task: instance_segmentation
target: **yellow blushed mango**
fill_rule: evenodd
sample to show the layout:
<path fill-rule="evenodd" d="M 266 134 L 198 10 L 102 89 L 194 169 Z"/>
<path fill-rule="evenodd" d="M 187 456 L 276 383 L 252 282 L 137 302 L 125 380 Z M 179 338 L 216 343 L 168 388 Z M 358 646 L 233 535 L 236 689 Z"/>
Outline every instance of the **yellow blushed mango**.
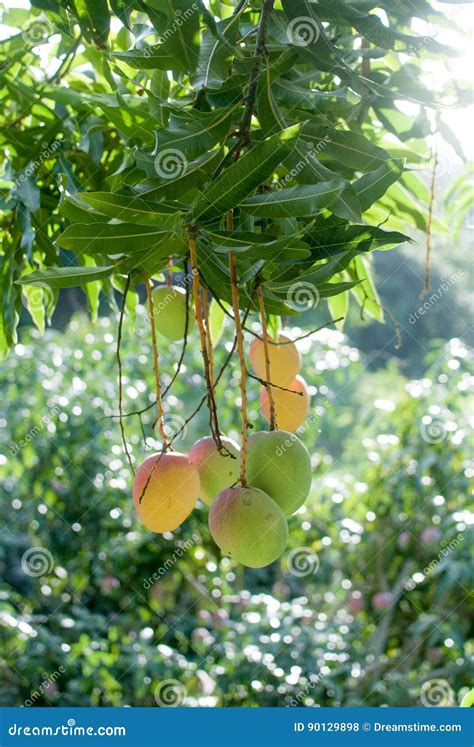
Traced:
<path fill-rule="evenodd" d="M 287 335 L 281 334 L 278 339 L 278 344 L 273 344 L 269 339 L 268 352 L 270 364 L 270 380 L 275 384 L 282 386 L 286 386 L 294 380 L 300 370 L 301 364 L 301 356 L 296 346 Z M 250 344 L 249 355 L 252 366 L 257 376 L 263 380 L 267 380 L 265 360 L 265 350 L 263 340 L 255 338 Z"/>
<path fill-rule="evenodd" d="M 309 410 L 310 398 L 309 392 L 306 383 L 302 377 L 298 376 L 290 383 L 285 386 L 289 391 L 272 387 L 273 400 L 275 406 L 276 422 L 278 429 L 291 432 L 295 432 L 304 422 Z M 270 423 L 270 407 L 268 394 L 265 387 L 261 393 L 261 407 L 262 413 L 266 420 Z"/>
<path fill-rule="evenodd" d="M 173 530 L 180 526 L 190 513 L 195 505 L 200 493 L 200 480 L 198 471 L 186 455 L 174 453 L 156 454 L 149 457 L 142 463 L 136 473 L 133 485 L 133 499 L 137 513 L 142 523 L 149 529 L 155 532 L 161 533 Z"/>

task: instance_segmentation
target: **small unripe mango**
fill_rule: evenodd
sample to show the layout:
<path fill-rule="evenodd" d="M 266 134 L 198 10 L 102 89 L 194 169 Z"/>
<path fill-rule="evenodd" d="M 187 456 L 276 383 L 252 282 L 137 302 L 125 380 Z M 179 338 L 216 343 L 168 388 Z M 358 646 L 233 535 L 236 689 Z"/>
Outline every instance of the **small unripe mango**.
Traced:
<path fill-rule="evenodd" d="M 281 334 L 278 339 L 279 344 L 275 344 L 275 341 L 269 339 L 268 349 L 268 353 L 270 364 L 270 379 L 272 383 L 282 386 L 289 384 L 294 380 L 300 369 L 301 365 L 301 356 L 296 346 L 287 335 Z M 267 380 L 265 356 L 265 348 L 263 340 L 255 337 L 250 344 L 249 355 L 252 366 L 257 376 L 263 380 Z"/>
<path fill-rule="evenodd" d="M 247 567 L 258 568 L 268 565 L 281 556 L 285 549 L 288 539 L 288 527 L 286 519 L 279 506 L 264 492 L 256 488 L 235 487 L 226 489 L 219 494 L 212 504 L 209 513 L 209 527 L 215 542 L 225 554 Z"/>
<path fill-rule="evenodd" d="M 286 385 L 288 391 L 272 387 L 272 394 L 275 407 L 276 421 L 278 429 L 291 432 L 295 432 L 304 422 L 309 410 L 310 396 L 306 383 L 302 377 L 298 376 L 291 383 Z M 270 423 L 270 407 L 267 389 L 263 388 L 261 394 L 261 407 L 262 413 L 266 420 Z M 293 393 L 298 391 L 298 395 Z"/>
<path fill-rule="evenodd" d="M 237 443 L 231 439 L 221 436 L 222 451 L 220 451 L 212 437 L 206 437 L 199 440 L 192 448 L 189 454 L 190 459 L 199 471 L 201 487 L 200 498 L 209 506 L 221 491 L 235 484 L 239 478 L 240 468 L 240 449 Z"/>
<path fill-rule="evenodd" d="M 133 497 L 136 510 L 141 521 L 150 530 L 161 533 L 171 531 L 179 527 L 191 512 L 199 496 L 200 490 L 200 482 L 198 470 L 186 455 L 175 452 L 163 454 L 156 454 L 149 457 L 142 463 L 135 475 L 133 486 Z"/>
<path fill-rule="evenodd" d="M 310 491 L 312 479 L 311 459 L 306 447 L 295 434 L 280 430 L 269 432 L 261 431 L 251 435 L 248 440 L 248 448 L 246 472 L 248 484 L 264 491 L 276 502 L 287 516 L 295 512 L 305 501 Z"/>
<path fill-rule="evenodd" d="M 177 286 L 158 286 L 153 289 L 152 295 L 154 311 L 155 323 L 157 331 L 171 341 L 178 341 L 184 338 L 186 326 L 186 293 L 184 289 Z M 188 316 L 188 335 L 194 326 L 194 315 L 190 305 Z"/>

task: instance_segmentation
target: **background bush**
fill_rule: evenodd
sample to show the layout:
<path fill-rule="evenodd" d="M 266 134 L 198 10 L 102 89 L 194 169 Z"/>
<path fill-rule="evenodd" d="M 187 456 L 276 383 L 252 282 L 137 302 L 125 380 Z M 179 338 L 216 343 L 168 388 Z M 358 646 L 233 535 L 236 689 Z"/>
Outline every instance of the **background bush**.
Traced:
<path fill-rule="evenodd" d="M 325 330 L 302 342 L 305 378 L 313 389 L 312 413 L 302 436 L 312 454 L 315 478 L 310 500 L 290 521 L 290 545 L 282 559 L 268 568 L 253 572 L 221 557 L 207 530 L 207 508 L 200 504 L 182 528 L 163 537 L 146 532 L 136 520 L 131 499 L 130 472 L 121 447 L 117 413 L 115 320 L 103 317 L 95 326 L 77 316 L 64 333 L 49 331 L 44 339 L 30 329 L 2 368 L 0 469 L 5 525 L 0 561 L 3 705 L 166 705 L 167 701 L 195 705 L 429 705 L 440 686 L 445 703 L 455 703 L 470 684 L 468 661 L 472 652 L 468 624 L 469 529 L 468 493 L 474 470 L 468 447 L 472 354 L 460 340 L 450 340 L 433 353 L 422 379 L 408 382 L 394 365 L 371 373 L 361 355 L 341 333 Z M 127 324 L 122 353 L 127 411 L 143 408 L 152 398 L 151 354 L 146 321 L 140 308 L 134 322 Z M 185 369 L 166 399 L 171 428 L 188 416 L 204 392 L 197 344 L 188 346 Z M 222 426 L 229 435 L 239 437 L 237 364 L 227 370 L 218 396 Z M 146 450 L 138 417 L 126 420 L 127 437 L 136 458 L 141 460 Z M 207 415 L 203 409 L 177 446 L 183 451 L 208 430 Z M 44 576 L 25 573 L 27 554 L 33 547 L 45 566 Z M 163 346 L 163 369 L 169 378 L 179 354 L 179 346 Z M 264 427 L 258 415 L 258 384 L 252 383 L 251 419 L 255 428 Z M 152 409 L 141 418 L 149 449 L 154 447 Z M 217 352 L 219 364 L 231 342 L 227 330 Z M 387 609 L 375 609 L 379 593 L 391 594 Z"/>

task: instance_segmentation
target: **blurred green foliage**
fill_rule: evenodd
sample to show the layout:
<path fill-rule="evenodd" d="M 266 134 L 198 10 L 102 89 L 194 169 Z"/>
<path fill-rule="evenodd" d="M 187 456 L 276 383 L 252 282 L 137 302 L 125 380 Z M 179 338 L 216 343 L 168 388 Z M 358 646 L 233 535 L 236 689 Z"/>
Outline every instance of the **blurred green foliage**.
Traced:
<path fill-rule="evenodd" d="M 166 705 L 167 698 L 188 705 L 416 705 L 423 701 L 422 688 L 439 679 L 448 685 L 448 701 L 456 703 L 470 684 L 468 662 L 472 652 L 468 624 L 469 584 L 468 493 L 474 470 L 467 445 L 472 353 L 457 339 L 439 348 L 422 380 L 409 382 L 393 367 L 372 373 L 341 333 L 325 330 L 302 342 L 304 376 L 313 390 L 312 412 L 302 435 L 313 457 L 315 480 L 308 504 L 290 520 L 290 545 L 282 559 L 269 568 L 251 572 L 221 557 L 207 530 L 207 508 L 199 504 L 190 519 L 174 534 L 153 535 L 139 526 L 132 506 L 130 474 L 120 440 L 117 412 L 116 328 L 113 319 L 103 318 L 95 325 L 76 317 L 64 335 L 50 330 L 43 339 L 31 328 L 2 368 L 0 471 L 4 521 L 0 559 L 1 587 L 2 705 Z M 153 401 L 150 337 L 140 306 L 135 319 L 126 319 L 122 352 L 126 411 L 140 409 Z M 185 367 L 165 400 L 171 429 L 188 416 L 204 392 L 198 346 L 193 337 L 186 353 Z M 218 390 L 220 421 L 228 435 L 239 437 L 238 364 L 233 360 Z M 176 447 L 184 451 L 208 431 L 208 416 L 203 408 Z M 137 461 L 147 453 L 138 417 L 126 418 L 127 439 Z M 165 384 L 179 356 L 179 346 L 161 342 Z M 264 426 L 258 413 L 258 383 L 251 384 L 251 422 L 256 429 Z M 141 418 L 149 449 L 155 448 L 152 409 Z M 26 560 L 33 547 L 45 564 L 44 573 L 32 572 Z M 220 365 L 232 340 L 227 328 L 215 354 Z"/>

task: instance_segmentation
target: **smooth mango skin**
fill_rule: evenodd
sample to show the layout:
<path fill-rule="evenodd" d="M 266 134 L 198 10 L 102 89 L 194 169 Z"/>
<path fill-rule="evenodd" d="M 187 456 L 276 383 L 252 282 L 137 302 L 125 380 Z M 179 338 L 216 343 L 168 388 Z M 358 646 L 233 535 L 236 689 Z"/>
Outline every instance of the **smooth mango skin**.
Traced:
<path fill-rule="evenodd" d="M 306 383 L 302 377 L 298 376 L 290 383 L 285 385 L 290 391 L 281 390 L 273 387 L 272 391 L 275 408 L 276 418 L 276 425 L 279 430 L 294 432 L 298 430 L 303 424 L 308 414 L 310 401 L 310 396 Z M 260 400 L 262 413 L 267 422 L 270 422 L 270 408 L 268 394 L 266 388 L 262 388 Z M 292 392 L 299 392 L 303 396 L 297 396 Z"/>
<path fill-rule="evenodd" d="M 312 478 L 311 460 L 308 450 L 296 435 L 286 431 L 277 430 L 270 432 L 259 431 L 249 436 L 246 470 L 247 481 L 250 486 L 259 488 L 268 494 L 280 507 L 287 517 L 292 514 L 305 502 L 311 488 Z"/>
<path fill-rule="evenodd" d="M 224 448 L 224 453 L 220 453 L 215 442 L 212 437 L 205 437 L 196 442 L 189 454 L 190 459 L 199 471 L 201 490 L 200 497 L 209 507 L 221 491 L 234 484 L 239 480 L 240 466 L 240 447 L 234 440 L 221 436 L 221 441 Z M 235 458 L 225 454 L 225 450 L 229 451 Z"/>
<path fill-rule="evenodd" d="M 133 484 L 133 496 L 135 508 L 142 523 L 150 530 L 160 533 L 172 531 L 181 525 L 191 512 L 199 496 L 200 490 L 200 480 L 198 470 L 186 455 L 175 452 L 163 454 L 155 454 L 147 458 L 141 465 L 136 473 Z"/>
<path fill-rule="evenodd" d="M 215 542 L 224 553 L 243 565 L 252 568 L 260 568 L 270 564 L 280 557 L 285 550 L 288 540 L 288 526 L 286 518 L 278 505 L 264 492 L 256 488 L 235 487 L 226 489 L 219 494 L 212 504 L 209 513 L 209 527 Z"/>
<path fill-rule="evenodd" d="M 185 290 L 177 286 L 156 286 L 152 292 L 155 321 L 157 331 L 171 341 L 178 341 L 184 338 L 186 325 L 186 294 Z M 195 320 L 192 308 L 192 304 L 190 304 L 188 316 L 188 334 L 193 330 Z"/>
<path fill-rule="evenodd" d="M 271 382 L 280 386 L 285 386 L 292 382 L 299 372 L 301 365 L 301 356 L 295 344 L 291 342 L 288 336 L 281 334 L 278 339 L 278 343 L 288 343 L 290 344 L 277 345 L 273 344 L 269 341 L 268 349 L 270 365 L 270 378 Z M 260 379 L 267 380 L 265 358 L 265 350 L 263 340 L 254 337 L 250 345 L 249 355 L 252 366 L 256 374 Z"/>

